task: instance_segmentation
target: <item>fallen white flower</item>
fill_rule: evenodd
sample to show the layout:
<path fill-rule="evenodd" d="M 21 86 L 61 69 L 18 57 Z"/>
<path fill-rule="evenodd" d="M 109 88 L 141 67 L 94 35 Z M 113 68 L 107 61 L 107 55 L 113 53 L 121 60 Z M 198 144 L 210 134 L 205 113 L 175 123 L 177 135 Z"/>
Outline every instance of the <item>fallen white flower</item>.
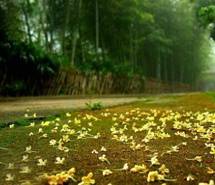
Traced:
<path fill-rule="evenodd" d="M 110 171 L 112 170 L 106 169 L 102 171 L 103 176 L 107 176 L 112 174 L 114 172 Z"/>

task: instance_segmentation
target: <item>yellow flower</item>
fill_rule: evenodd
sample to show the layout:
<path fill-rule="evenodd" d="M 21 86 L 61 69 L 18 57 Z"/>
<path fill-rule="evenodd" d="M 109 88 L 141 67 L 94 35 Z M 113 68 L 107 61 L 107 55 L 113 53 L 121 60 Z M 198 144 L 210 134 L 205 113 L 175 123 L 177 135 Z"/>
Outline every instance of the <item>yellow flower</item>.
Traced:
<path fill-rule="evenodd" d="M 199 162 L 202 162 L 202 156 L 197 156 L 193 159 Z"/>
<path fill-rule="evenodd" d="M 29 127 L 34 127 L 35 125 L 35 123 L 33 122 L 31 123 L 30 123 Z"/>
<path fill-rule="evenodd" d="M 209 183 L 205 183 L 203 182 L 202 184 L 202 182 L 197 185 L 215 185 L 214 180 L 210 180 Z"/>
<path fill-rule="evenodd" d="M 75 170 L 76 172 L 75 168 L 72 168 L 66 172 L 64 171 L 55 175 L 49 175 L 45 174 L 41 177 L 44 182 L 45 183 L 49 185 L 63 185 L 68 181 L 70 180 L 68 179 L 71 179 L 76 182 L 76 180 L 74 178 Z"/>
<path fill-rule="evenodd" d="M 193 161 L 202 162 L 202 156 L 196 156 L 195 158 L 189 159 L 187 157 L 186 161 L 187 160 Z"/>
<path fill-rule="evenodd" d="M 81 120 L 80 120 L 75 117 L 74 119 L 74 123 L 78 125 L 81 123 Z"/>
<path fill-rule="evenodd" d="M 57 143 L 57 141 L 53 139 L 49 141 L 49 143 L 52 147 L 53 146 Z"/>
<path fill-rule="evenodd" d="M 66 132 L 70 135 L 74 135 L 75 134 L 75 130 L 73 129 L 71 129 Z"/>
<path fill-rule="evenodd" d="M 6 174 L 5 182 L 6 181 L 14 181 L 14 177 L 16 176 L 10 174 Z"/>
<path fill-rule="evenodd" d="M 14 169 L 15 165 L 14 167 L 14 163 L 9 163 L 7 169 Z"/>
<path fill-rule="evenodd" d="M 132 168 L 131 169 L 130 171 L 136 173 L 146 173 L 148 170 L 146 166 L 147 165 L 141 164 L 143 165 L 136 165 Z"/>
<path fill-rule="evenodd" d="M 41 128 L 39 128 L 38 131 L 38 133 L 43 133 L 43 129 Z"/>
<path fill-rule="evenodd" d="M 62 172 L 60 173 L 55 175 L 49 176 L 46 177 L 47 181 L 48 184 L 51 185 L 62 185 L 69 180 L 69 175 L 64 172 Z"/>
<path fill-rule="evenodd" d="M 28 160 L 29 156 L 27 155 L 23 155 L 22 158 L 23 163 L 24 162 L 28 162 Z"/>
<path fill-rule="evenodd" d="M 98 154 L 99 152 L 98 151 L 94 149 L 94 151 L 93 149 L 91 153 L 94 154 Z"/>
<path fill-rule="evenodd" d="M 41 124 L 42 127 L 48 127 L 49 126 L 51 122 L 49 121 L 44 121 L 46 122 L 42 121 Z"/>
<path fill-rule="evenodd" d="M 68 113 L 66 113 L 66 117 L 71 117 L 71 115 L 68 111 Z"/>
<path fill-rule="evenodd" d="M 126 117 L 122 114 L 120 114 L 119 119 L 124 120 L 125 118 Z"/>
<path fill-rule="evenodd" d="M 112 174 L 114 172 L 110 171 L 112 170 L 106 169 L 102 171 L 103 176 L 107 176 Z"/>
<path fill-rule="evenodd" d="M 122 170 L 125 171 L 127 171 L 129 168 L 128 163 L 125 163 L 123 166 Z"/>
<path fill-rule="evenodd" d="M 89 127 L 92 127 L 93 125 L 90 121 L 88 124 Z"/>
<path fill-rule="evenodd" d="M 186 177 L 187 182 L 188 181 L 192 181 L 195 180 L 194 176 L 190 174 Z"/>
<path fill-rule="evenodd" d="M 49 136 L 47 134 L 43 134 L 40 138 L 47 138 Z"/>
<path fill-rule="evenodd" d="M 162 180 L 166 179 L 164 177 L 164 175 L 159 174 L 158 171 L 150 171 L 148 174 L 147 178 L 147 182 L 153 182 Z"/>
<path fill-rule="evenodd" d="M 151 165 L 151 166 L 156 165 L 160 165 L 160 163 L 157 158 L 157 156 L 155 156 L 150 159 Z"/>
<path fill-rule="evenodd" d="M 60 121 L 60 118 L 58 117 L 54 120 L 58 122 Z"/>
<path fill-rule="evenodd" d="M 56 157 L 55 165 L 56 164 L 61 164 L 62 165 L 64 163 L 65 159 L 64 157 L 60 158 L 61 157 Z"/>
<path fill-rule="evenodd" d="M 212 147 L 210 153 L 210 154 L 215 155 L 215 147 Z"/>
<path fill-rule="evenodd" d="M 112 121 L 116 121 L 118 119 L 116 117 L 112 117 Z"/>
<path fill-rule="evenodd" d="M 82 177 L 82 181 L 77 185 L 88 185 L 95 184 L 95 180 L 93 178 L 92 180 L 93 174 L 91 171 L 87 176 Z"/>
<path fill-rule="evenodd" d="M 97 139 L 102 136 L 101 135 L 99 132 L 94 136 L 92 137 L 95 139 Z"/>
<path fill-rule="evenodd" d="M 29 181 L 26 180 L 19 185 L 31 185 L 33 184 Z"/>
<path fill-rule="evenodd" d="M 57 183 L 58 179 L 57 177 L 53 175 L 54 176 L 49 176 L 45 177 L 47 181 L 47 184 L 49 185 L 58 185 L 58 181 Z"/>
<path fill-rule="evenodd" d="M 173 152 L 179 152 L 179 146 L 175 145 L 177 146 L 172 146 L 170 151 Z"/>
<path fill-rule="evenodd" d="M 23 166 L 25 167 L 22 167 L 20 171 L 19 172 L 19 173 L 26 174 L 31 172 L 31 169 L 27 166 Z"/>
<path fill-rule="evenodd" d="M 9 125 L 9 129 L 10 127 L 11 129 L 15 127 L 15 126 L 16 125 L 13 124 Z"/>
<path fill-rule="evenodd" d="M 30 146 L 26 147 L 25 153 L 26 152 L 27 153 L 31 153 L 32 152 L 32 148 L 33 147 Z"/>
<path fill-rule="evenodd" d="M 107 162 L 109 165 L 110 163 L 105 154 L 103 154 L 103 155 L 99 157 L 99 160 L 103 162 Z"/>
<path fill-rule="evenodd" d="M 211 169 L 213 168 L 207 167 L 207 173 L 210 174 L 215 174 L 215 170 Z"/>
<path fill-rule="evenodd" d="M 70 177 L 74 177 L 74 175 L 76 171 L 76 169 L 74 168 L 72 168 L 68 170 L 67 173 L 68 175 L 69 173 Z"/>
<path fill-rule="evenodd" d="M 159 168 L 160 173 L 164 175 L 165 174 L 169 173 L 169 169 L 167 168 L 166 168 L 165 164 L 161 164 L 163 165 Z"/>
<path fill-rule="evenodd" d="M 63 135 L 63 139 L 62 137 L 63 142 L 68 143 L 70 140 L 69 135 Z"/>
<path fill-rule="evenodd" d="M 30 137 L 34 135 L 33 131 L 32 133 L 31 131 L 29 134 Z"/>
<path fill-rule="evenodd" d="M 103 146 L 102 146 L 100 150 L 100 151 L 105 152 L 108 150 Z"/>
<path fill-rule="evenodd" d="M 47 162 L 47 160 L 39 159 L 38 160 L 37 166 L 46 166 Z"/>

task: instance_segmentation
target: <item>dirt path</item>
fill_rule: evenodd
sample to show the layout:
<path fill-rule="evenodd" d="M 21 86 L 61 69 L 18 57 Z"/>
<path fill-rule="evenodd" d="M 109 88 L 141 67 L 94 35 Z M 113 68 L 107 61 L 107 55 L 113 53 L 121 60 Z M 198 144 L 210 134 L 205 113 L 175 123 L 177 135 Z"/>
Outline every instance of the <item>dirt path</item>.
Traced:
<path fill-rule="evenodd" d="M 25 111 L 27 108 L 33 111 L 44 110 L 63 109 L 75 109 L 84 108 L 86 107 L 85 103 L 90 102 L 101 102 L 106 106 L 121 105 L 119 104 L 129 103 L 141 100 L 143 99 L 130 97 L 128 98 L 106 98 L 86 99 L 57 99 L 39 100 L 41 99 L 35 100 L 20 100 L 13 102 L 0 102 L 0 113 L 7 112 L 14 112 Z"/>
<path fill-rule="evenodd" d="M 80 96 L 66 96 L 44 97 L 31 97 L 9 98 L 0 98 L 0 122 L 9 122 L 15 120 L 19 118 L 23 118 L 23 116 L 26 111 L 26 109 L 30 109 L 32 113 L 37 112 L 40 116 L 44 116 L 58 114 L 62 112 L 80 109 L 86 108 L 86 102 L 100 102 L 106 107 L 120 105 L 140 101 L 145 101 L 146 104 L 159 103 L 161 104 L 169 102 L 174 101 L 174 97 L 182 96 L 182 93 L 178 93 L 176 94 L 150 95 L 132 95 L 128 96 L 122 95 L 112 95 L 100 97 Z"/>
<path fill-rule="evenodd" d="M 48 99 L 40 98 L 23 98 L 6 101 L 1 101 L 0 104 L 0 121 L 8 121 L 13 120 L 16 118 L 23 116 L 27 108 L 31 110 L 31 112 L 35 112 L 39 113 L 44 116 L 44 115 L 53 114 L 63 111 L 70 110 L 86 108 L 86 103 L 89 102 L 101 102 L 105 107 L 119 105 L 138 101 L 142 101 L 145 99 L 138 97 L 123 97 L 97 98 L 90 98 L 74 99 L 67 97 L 69 98 L 57 98 L 55 97 L 51 98 L 46 98 Z"/>

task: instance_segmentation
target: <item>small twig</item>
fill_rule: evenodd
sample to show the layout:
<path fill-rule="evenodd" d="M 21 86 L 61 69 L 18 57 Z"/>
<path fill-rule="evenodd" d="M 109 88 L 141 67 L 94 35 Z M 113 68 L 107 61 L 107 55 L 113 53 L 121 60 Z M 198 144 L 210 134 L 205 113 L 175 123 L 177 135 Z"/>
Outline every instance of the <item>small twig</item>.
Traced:
<path fill-rule="evenodd" d="M 5 165 L 6 167 L 6 163 L 0 162 L 0 165 Z"/>
<path fill-rule="evenodd" d="M 10 150 L 8 148 L 0 147 L 0 150 L 8 150 L 6 151 Z"/>
<path fill-rule="evenodd" d="M 164 181 L 169 182 L 174 182 L 178 180 L 176 179 L 164 179 Z"/>

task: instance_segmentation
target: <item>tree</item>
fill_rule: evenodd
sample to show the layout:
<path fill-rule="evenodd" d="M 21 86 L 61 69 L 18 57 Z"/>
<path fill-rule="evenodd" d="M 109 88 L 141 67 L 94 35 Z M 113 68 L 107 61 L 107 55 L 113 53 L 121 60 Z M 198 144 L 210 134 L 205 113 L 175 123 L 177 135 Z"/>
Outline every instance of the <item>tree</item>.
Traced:
<path fill-rule="evenodd" d="M 0 0 L 2 10 L 0 14 L 3 23 L 0 29 L 0 36 L 5 38 L 5 32 L 8 38 L 21 42 L 26 41 L 31 45 L 35 46 L 48 53 L 52 56 L 60 56 L 61 60 L 71 66 L 85 71 L 110 72 L 117 74 L 132 75 L 136 74 L 143 75 L 149 78 L 156 78 L 168 82 L 180 82 L 194 84 L 200 74 L 203 67 L 207 60 L 206 54 L 208 50 L 206 46 L 208 43 L 208 30 L 200 28 L 198 20 L 204 28 L 214 22 L 214 0 L 202 0 L 192 1 L 182 0 L 178 1 L 168 0 L 125 0 L 121 1 L 117 0 L 107 0 L 109 1 L 95 0 L 91 1 L 87 0 L 21 0 L 17 1 L 7 0 Z"/>

